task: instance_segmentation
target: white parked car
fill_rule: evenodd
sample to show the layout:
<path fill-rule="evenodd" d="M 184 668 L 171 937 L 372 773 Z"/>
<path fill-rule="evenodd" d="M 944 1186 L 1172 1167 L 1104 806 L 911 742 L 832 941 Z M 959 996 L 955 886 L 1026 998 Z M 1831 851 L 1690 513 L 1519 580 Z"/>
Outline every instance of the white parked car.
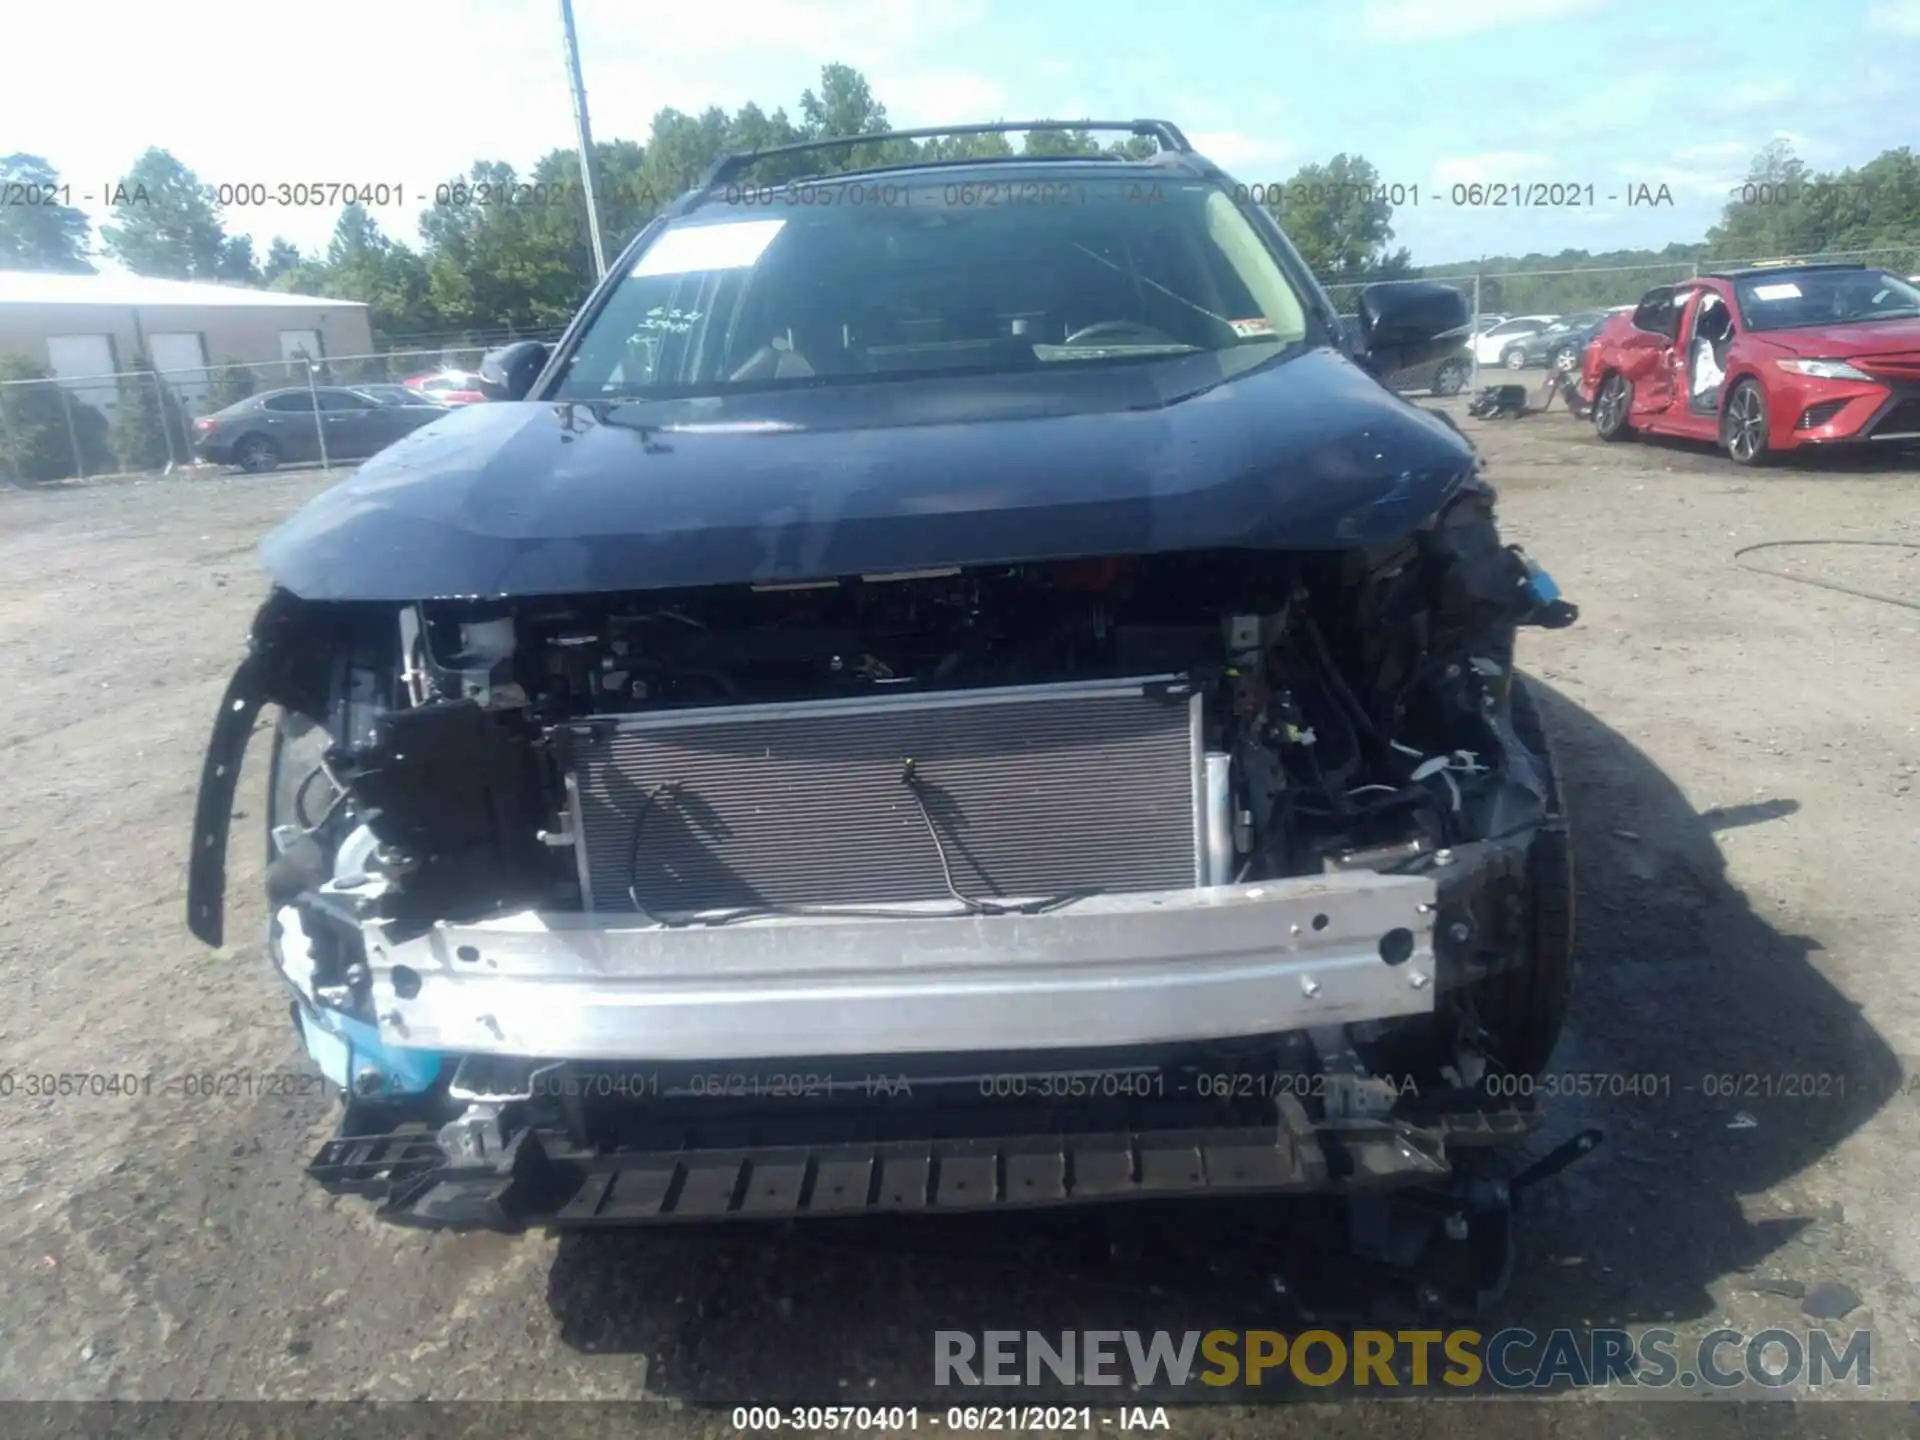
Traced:
<path fill-rule="evenodd" d="M 1498 365 L 1507 346 L 1517 339 L 1543 330 L 1560 317 L 1554 315 L 1529 315 L 1507 319 L 1472 338 L 1471 347 L 1480 366 Z"/>

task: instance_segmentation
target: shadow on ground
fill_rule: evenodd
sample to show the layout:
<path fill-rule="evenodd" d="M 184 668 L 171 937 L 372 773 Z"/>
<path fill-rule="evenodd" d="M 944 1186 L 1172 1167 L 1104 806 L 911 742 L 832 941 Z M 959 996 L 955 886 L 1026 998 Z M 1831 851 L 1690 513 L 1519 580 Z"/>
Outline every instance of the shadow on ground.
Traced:
<path fill-rule="evenodd" d="M 1550 1071 L 1588 1076 L 1605 1092 L 1640 1076 L 1639 1091 L 1548 1101 L 1549 1124 L 1534 1152 L 1588 1125 L 1605 1129 L 1602 1151 L 1529 1195 L 1514 1287 L 1481 1329 L 1699 1321 L 1717 1311 L 1708 1286 L 1733 1272 L 1762 1265 L 1791 1273 L 1821 1229 L 1845 1222 L 1831 1212 L 1767 1196 L 1835 1147 L 1893 1094 L 1899 1064 L 1854 1006 L 1809 963 L 1817 941 L 1775 931 L 1728 881 L 1714 832 L 1773 821 L 1797 808 L 1791 796 L 1700 816 L 1643 753 L 1585 709 L 1535 681 L 1567 785 L 1580 884 L 1576 1013 Z M 1073 1211 L 1049 1217 L 872 1222 L 853 1230 L 809 1226 L 572 1234 L 563 1238 L 549 1281 L 549 1304 L 567 1342 L 586 1351 L 648 1354 L 651 1392 L 687 1400 L 926 1401 L 931 1390 L 935 1330 L 1293 1328 L 1316 1317 L 1281 1310 L 1266 1286 L 1270 1271 L 1303 1266 L 1337 1293 L 1316 1318 L 1333 1325 L 1405 1320 L 1395 1293 L 1351 1277 L 1340 1257 L 1337 1209 L 1321 1201 Z M 1812 1093 L 1782 1096 L 1780 1076 L 1835 1077 L 1798 1087 Z"/>
<path fill-rule="evenodd" d="M 1920 453 L 1911 448 L 1869 443 L 1807 447 L 1797 451 L 1770 453 L 1764 464 L 1756 467 L 1741 467 L 1730 460 L 1722 449 L 1710 443 L 1667 436 L 1637 435 L 1622 443 L 1640 444 L 1665 455 L 1683 456 L 1720 465 L 1731 475 L 1761 479 L 1774 474 L 1789 476 L 1827 473 L 1856 475 L 1895 474 L 1909 480 Z"/>

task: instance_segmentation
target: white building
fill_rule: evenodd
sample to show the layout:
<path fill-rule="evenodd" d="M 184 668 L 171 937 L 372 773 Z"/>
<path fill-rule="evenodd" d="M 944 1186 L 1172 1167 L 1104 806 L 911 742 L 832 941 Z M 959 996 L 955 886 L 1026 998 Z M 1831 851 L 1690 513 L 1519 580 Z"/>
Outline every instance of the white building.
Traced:
<path fill-rule="evenodd" d="M 125 372 L 143 352 L 195 412 L 208 385 L 207 367 L 225 363 L 281 361 L 303 353 L 313 359 L 371 353 L 372 337 L 368 308 L 364 303 L 216 284 L 147 278 L 122 272 L 85 275 L 0 271 L 0 354 L 21 353 L 59 377 L 76 398 L 110 413 L 117 403 L 117 385 L 97 378 Z"/>

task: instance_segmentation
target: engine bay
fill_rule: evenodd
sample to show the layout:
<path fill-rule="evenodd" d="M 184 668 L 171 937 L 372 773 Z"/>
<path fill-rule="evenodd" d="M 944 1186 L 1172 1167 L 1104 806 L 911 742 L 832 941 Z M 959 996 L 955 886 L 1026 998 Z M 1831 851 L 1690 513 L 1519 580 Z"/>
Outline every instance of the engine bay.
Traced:
<path fill-rule="evenodd" d="M 1332 856 L 1417 841 L 1431 848 L 1506 831 L 1539 813 L 1546 797 L 1507 721 L 1514 630 L 1518 623 L 1565 623 L 1572 610 L 1547 591 L 1524 555 L 1494 539 L 1489 496 L 1469 491 L 1427 530 L 1383 551 L 1211 552 L 845 577 L 812 582 L 503 602 L 430 602 L 400 609 L 390 624 L 398 659 L 373 654 L 354 684 L 403 733 L 412 754 L 461 754 L 468 769 L 512 771 L 544 794 L 507 807 L 525 834 L 557 828 L 558 773 L 530 779 L 524 767 L 576 721 L 689 709 L 887 697 L 1178 673 L 1204 697 L 1205 750 L 1231 755 L 1238 879 L 1318 872 Z M 426 776 L 396 784 L 395 742 L 343 746 L 331 757 L 335 775 L 385 816 L 388 842 L 472 855 L 454 832 L 493 829 L 483 848 L 514 849 L 492 815 L 430 799 L 456 783 Z M 396 810 L 458 811 L 444 826 L 408 827 Z M 471 748 L 522 752 L 514 763 L 479 761 Z"/>
<path fill-rule="evenodd" d="M 1520 549 L 1498 542 L 1490 489 L 1476 483 L 1403 542 L 1370 550 L 1189 553 L 847 577 L 812 582 L 501 601 L 440 601 L 403 605 L 311 605 L 276 591 L 256 623 L 256 663 L 272 668 L 272 698 L 303 727 L 301 743 L 286 746 L 275 811 L 276 851 L 307 856 L 301 873 L 320 877 L 349 834 L 371 835 L 388 913 L 423 923 L 526 907 L 580 908 L 579 870 L 568 859 L 569 746 L 594 722 L 752 706 L 871 700 L 1176 674 L 1201 697 L 1199 748 L 1222 758 L 1231 798 L 1233 880 L 1294 876 L 1482 839 L 1515 833 L 1546 814 L 1549 793 L 1533 753 L 1512 728 L 1513 642 L 1518 624 L 1568 624 L 1574 613 Z"/>
<path fill-rule="evenodd" d="M 276 591 L 257 620 L 253 658 L 234 685 L 282 709 L 271 804 L 270 900 L 298 922 L 316 1002 L 372 1019 L 362 927 L 376 922 L 400 936 L 527 911 L 629 910 L 644 923 L 699 863 L 744 872 L 741 832 L 797 806 L 813 826 L 773 831 L 757 857 L 846 852 L 841 880 L 896 863 L 937 868 L 954 913 L 989 913 L 1008 892 L 971 853 L 1003 821 L 1003 854 L 1053 856 L 1064 838 L 1138 858 L 1153 823 L 1165 829 L 1189 773 L 1196 781 L 1186 872 L 1195 884 L 1248 883 L 1353 870 L 1444 875 L 1436 944 L 1443 990 L 1491 973 L 1525 952 L 1518 896 L 1531 833 L 1552 819 L 1557 798 L 1538 738 L 1526 736 L 1512 656 L 1517 626 L 1569 624 L 1575 613 L 1520 549 L 1499 543 L 1489 489 L 1475 483 L 1404 541 L 1368 550 L 1185 553 L 859 576 L 792 584 L 401 605 L 314 605 Z M 966 782 L 959 765 L 927 764 L 935 788 L 902 798 L 915 761 L 875 739 L 892 770 L 766 769 L 756 740 L 728 763 L 724 744 L 678 754 L 706 760 L 733 811 L 669 806 L 582 750 L 750 715 L 849 714 L 831 761 L 919 704 L 953 711 L 961 737 L 981 727 L 955 707 L 1058 692 L 1045 737 L 1022 741 L 1018 721 Z M 1069 755 L 1097 705 L 1074 720 L 1075 698 L 1142 681 L 1175 692 L 1194 733 L 1162 731 L 1158 779 L 1130 774 L 1125 747 Z M 196 932 L 215 939 L 225 836 L 206 825 L 189 892 Z M 1054 867 L 1058 895 L 1109 893 L 1099 867 Z M 580 790 L 595 773 L 614 778 L 597 831 Z M 743 912 L 778 913 L 779 895 L 748 885 Z M 1209 803 L 1226 819 L 1201 835 L 1201 761 Z M 1060 780 L 1042 763 L 1053 754 L 1083 767 Z M 203 792 L 202 820 L 220 803 L 218 775 Z M 856 908 L 863 891 L 851 881 L 835 893 Z M 1155 885 L 1170 874 L 1163 842 Z"/>

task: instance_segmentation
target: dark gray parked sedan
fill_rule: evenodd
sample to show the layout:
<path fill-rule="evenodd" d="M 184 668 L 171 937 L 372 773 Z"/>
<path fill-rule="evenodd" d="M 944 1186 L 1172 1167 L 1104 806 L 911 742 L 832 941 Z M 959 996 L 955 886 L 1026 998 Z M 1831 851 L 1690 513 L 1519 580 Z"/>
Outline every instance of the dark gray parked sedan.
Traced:
<path fill-rule="evenodd" d="M 432 394 L 396 383 L 365 383 L 351 386 L 354 392 L 368 397 L 384 405 L 417 406 L 447 410 L 452 408 Z"/>
<path fill-rule="evenodd" d="M 327 460 L 364 460 L 411 432 L 450 412 L 438 403 L 390 404 L 345 387 L 292 387 L 261 393 L 194 421 L 194 447 L 197 457 L 214 464 L 234 465 L 253 473 L 272 469 L 281 464 L 320 461 L 320 430 L 324 427 Z"/>
<path fill-rule="evenodd" d="M 1396 392 L 1423 391 L 1436 395 L 1460 394 L 1472 378 L 1474 366 L 1469 342 L 1463 340 L 1459 346 L 1411 367 L 1391 372 L 1383 377 L 1383 383 Z M 1359 331 L 1357 316 L 1343 315 L 1339 318 L 1346 330 L 1349 348 L 1357 348 Z"/>

